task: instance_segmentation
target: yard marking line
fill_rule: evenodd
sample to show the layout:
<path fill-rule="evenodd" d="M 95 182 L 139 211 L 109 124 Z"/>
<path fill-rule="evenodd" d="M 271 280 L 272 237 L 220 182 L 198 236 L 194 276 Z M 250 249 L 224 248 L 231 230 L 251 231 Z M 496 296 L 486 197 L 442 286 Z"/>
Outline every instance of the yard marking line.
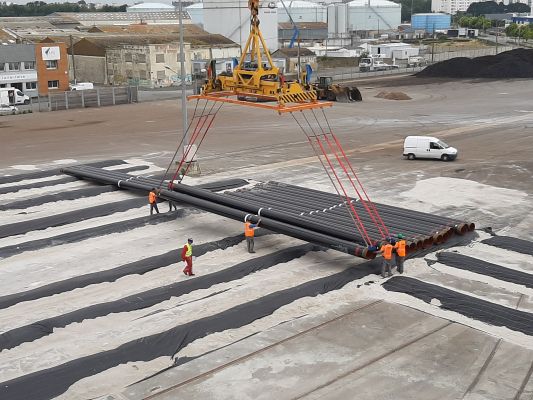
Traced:
<path fill-rule="evenodd" d="M 301 399 L 306 396 L 318 390 L 328 386 L 337 381 L 348 376 L 381 360 L 419 341 L 436 333 L 453 324 L 455 322 L 449 321 L 443 325 L 434 329 L 407 342 L 388 351 L 387 352 L 368 361 L 362 365 L 356 367 L 340 375 L 334 379 L 332 379 L 301 395 L 297 397 L 293 398 L 293 400 Z"/>
<path fill-rule="evenodd" d="M 483 365 L 474 379 L 465 392 L 463 396 L 463 399 L 472 391 L 479 382 L 481 378 L 481 377 L 485 372 L 493 358 L 502 341 L 501 337 L 495 344 L 495 345 Z"/>
<path fill-rule="evenodd" d="M 526 386 L 530 379 L 533 372 L 533 361 L 524 379 L 521 384 L 521 385 L 514 398 L 512 399 L 515 400 L 520 400 L 520 398 L 522 395 Z"/>
<path fill-rule="evenodd" d="M 214 373 L 233 365 L 241 362 L 265 351 L 304 335 L 310 332 L 318 329 L 328 324 L 342 319 L 355 313 L 385 301 L 381 300 L 377 300 L 357 308 L 345 314 L 339 316 L 291 336 L 253 352 L 238 358 L 228 363 L 219 366 L 177 384 L 143 398 L 144 400 L 153 399 L 162 394 L 170 392 L 194 381 L 208 377 Z"/>

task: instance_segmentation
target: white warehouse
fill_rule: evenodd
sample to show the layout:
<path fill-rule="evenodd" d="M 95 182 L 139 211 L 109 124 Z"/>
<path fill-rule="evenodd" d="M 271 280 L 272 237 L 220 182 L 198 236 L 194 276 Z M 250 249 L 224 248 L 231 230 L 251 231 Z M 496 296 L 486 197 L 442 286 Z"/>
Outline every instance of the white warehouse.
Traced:
<path fill-rule="evenodd" d="M 284 0 L 285 5 L 289 11 L 292 18 L 296 23 L 301 22 L 327 22 L 327 8 L 320 4 L 307 1 L 297 0 Z M 277 2 L 278 16 L 278 23 L 291 22 L 281 1 Z"/>
<path fill-rule="evenodd" d="M 401 5 L 387 0 L 354 0 L 348 3 L 342 3 L 332 4 L 328 6 L 328 32 L 332 35 L 343 35 L 353 31 L 380 31 L 395 30 L 401 23 Z"/>

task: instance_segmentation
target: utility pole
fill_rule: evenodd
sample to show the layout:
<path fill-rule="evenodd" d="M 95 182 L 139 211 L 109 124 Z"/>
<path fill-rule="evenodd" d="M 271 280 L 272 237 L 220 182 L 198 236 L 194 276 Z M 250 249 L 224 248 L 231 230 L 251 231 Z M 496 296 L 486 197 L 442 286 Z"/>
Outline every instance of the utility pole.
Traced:
<path fill-rule="evenodd" d="M 499 26 L 499 22 L 500 21 L 496 20 L 496 29 L 495 46 L 496 48 L 495 53 L 497 56 L 498 52 L 498 40 Z"/>
<path fill-rule="evenodd" d="M 300 47 L 300 38 L 298 34 L 298 38 L 297 55 L 298 70 L 297 80 L 300 84 L 301 82 L 301 66 Z"/>
<path fill-rule="evenodd" d="M 181 96 L 182 118 L 183 142 L 183 155 L 186 152 L 185 148 L 189 144 L 187 128 L 188 126 L 187 108 L 186 87 L 185 63 L 184 44 L 183 19 L 182 16 L 183 12 L 182 7 L 182 0 L 178 0 L 179 24 L 179 33 L 180 55 L 180 64 L 181 72 L 180 70 L 181 80 Z"/>
<path fill-rule="evenodd" d="M 73 72 L 74 84 L 76 84 L 77 83 L 76 74 L 75 55 L 73 43 L 73 37 L 74 36 L 70 35 L 70 45 L 72 61 L 73 68 Z"/>

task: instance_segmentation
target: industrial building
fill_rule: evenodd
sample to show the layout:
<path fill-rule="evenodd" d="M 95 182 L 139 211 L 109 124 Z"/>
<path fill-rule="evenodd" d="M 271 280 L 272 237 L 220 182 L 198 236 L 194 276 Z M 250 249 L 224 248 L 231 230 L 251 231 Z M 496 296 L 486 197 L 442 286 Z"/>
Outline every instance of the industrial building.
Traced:
<path fill-rule="evenodd" d="M 161 3 L 155 3 L 149 2 L 147 3 L 141 3 L 130 6 L 126 8 L 126 12 L 130 13 L 135 12 L 137 13 L 142 12 L 169 12 L 176 11 L 174 6 L 169 4 Z"/>
<path fill-rule="evenodd" d="M 451 15 L 447 14 L 439 13 L 420 13 L 413 15 L 411 21 L 411 25 L 414 30 L 424 30 L 429 33 L 432 33 L 436 31 L 448 30 L 451 26 Z"/>
<path fill-rule="evenodd" d="M 401 5 L 387 0 L 354 0 L 348 3 L 341 3 L 333 4 L 328 6 L 328 29 L 330 37 L 338 37 L 349 36 L 351 32 L 364 31 L 381 31 L 396 30 L 401 22 Z"/>
<path fill-rule="evenodd" d="M 316 42 L 321 43 L 328 39 L 328 30 L 327 23 L 323 22 L 302 22 L 296 24 L 299 32 L 298 37 L 301 46 L 313 46 Z M 279 23 L 278 35 L 279 39 L 280 47 L 288 47 L 293 39 L 294 33 L 294 28 L 293 24 L 289 22 Z"/>
<path fill-rule="evenodd" d="M 283 3 L 280 0 L 277 4 L 278 14 L 278 23 L 290 22 L 289 16 L 283 4 L 285 4 L 294 22 L 327 22 L 327 8 L 321 4 L 308 1 L 298 0 L 290 0 Z"/>
<path fill-rule="evenodd" d="M 11 87 L 16 88 L 31 97 L 36 97 L 38 94 L 45 95 L 50 91 L 57 90 L 68 90 L 69 79 L 68 72 L 68 62 L 65 43 L 49 43 L 25 44 L 7 44 L 1 46 L 0 57 L 0 87 Z"/>

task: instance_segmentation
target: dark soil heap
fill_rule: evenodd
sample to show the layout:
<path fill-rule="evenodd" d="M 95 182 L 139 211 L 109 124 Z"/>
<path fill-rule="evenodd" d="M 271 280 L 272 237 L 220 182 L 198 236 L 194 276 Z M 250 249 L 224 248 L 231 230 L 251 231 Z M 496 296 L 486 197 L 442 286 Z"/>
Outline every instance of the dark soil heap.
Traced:
<path fill-rule="evenodd" d="M 454 58 L 431 65 L 415 75 L 419 77 L 441 77 L 464 78 L 533 78 L 533 50 L 527 49 L 515 49 L 509 51 L 503 52 L 497 55 L 477 57 L 472 59 L 463 57 Z"/>

